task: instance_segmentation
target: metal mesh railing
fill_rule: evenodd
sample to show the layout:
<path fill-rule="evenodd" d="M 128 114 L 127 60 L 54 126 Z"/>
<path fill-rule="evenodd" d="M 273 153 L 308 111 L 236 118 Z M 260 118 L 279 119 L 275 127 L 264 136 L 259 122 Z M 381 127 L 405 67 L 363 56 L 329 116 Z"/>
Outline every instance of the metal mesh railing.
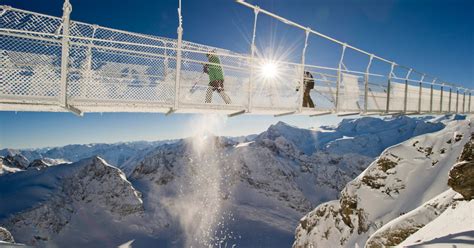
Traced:
<path fill-rule="evenodd" d="M 348 70 L 343 63 L 345 44 L 339 66 L 334 68 L 282 61 L 270 61 L 255 54 L 259 54 L 255 47 L 250 54 L 239 54 L 226 50 L 200 44 L 118 30 L 80 22 L 70 21 L 66 32 L 64 19 L 0 5 L 0 105 L 2 109 L 15 110 L 19 103 L 25 106 L 57 106 L 66 108 L 73 106 L 82 111 L 132 111 L 163 112 L 169 109 L 193 112 L 200 112 L 222 110 L 231 112 L 243 110 L 256 113 L 275 113 L 284 112 L 310 114 L 324 112 L 360 113 L 423 112 L 469 112 L 473 110 L 470 91 L 451 86 L 442 88 L 437 85 L 431 90 L 433 84 L 422 81 L 411 80 L 408 72 L 406 80 L 389 75 L 374 74 L 369 71 L 372 55 L 366 72 Z M 301 107 L 306 100 L 304 86 L 314 79 L 314 87 L 309 93 L 314 103 L 314 108 Z M 265 75 L 265 66 L 272 62 L 277 69 L 273 76 Z M 305 50 L 310 32 L 306 29 Z"/>
<path fill-rule="evenodd" d="M 180 92 L 179 98 L 181 107 L 186 108 L 191 108 L 238 109 L 247 109 L 248 93 L 249 69 L 248 58 L 237 54 L 202 46 L 196 47 L 196 44 L 184 43 L 183 47 L 181 63 Z M 213 82 L 217 80 L 222 80 L 222 82 Z M 208 73 L 205 72 L 205 68 L 207 68 Z"/>
<path fill-rule="evenodd" d="M 58 58 L 61 53 L 61 46 L 60 39 L 54 35 L 61 25 L 61 20 L 57 18 L 53 18 L 43 15 L 20 11 L 8 10 L 4 7 L 1 11 L 0 24 L 0 28 L 16 30 L 18 32 L 12 33 L 0 32 L 0 55 L 1 71 L 0 78 L 1 82 L 0 93 L 1 97 L 4 102 L 17 102 L 20 98 L 22 102 L 54 104 L 56 102 L 59 92 L 59 82 L 60 64 Z"/>

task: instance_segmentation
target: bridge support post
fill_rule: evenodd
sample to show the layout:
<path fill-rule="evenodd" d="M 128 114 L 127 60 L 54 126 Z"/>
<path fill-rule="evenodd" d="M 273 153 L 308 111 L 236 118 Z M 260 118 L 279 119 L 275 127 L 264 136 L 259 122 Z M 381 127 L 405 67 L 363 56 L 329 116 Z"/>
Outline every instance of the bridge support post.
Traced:
<path fill-rule="evenodd" d="M 305 42 L 302 53 L 301 66 L 301 72 L 300 85 L 299 102 L 298 110 L 301 114 L 302 110 L 304 98 L 305 86 L 304 79 L 305 81 L 305 55 L 308 43 L 309 34 L 311 29 L 309 28 L 308 27 L 305 31 Z"/>
<path fill-rule="evenodd" d="M 457 87 L 456 92 L 456 113 L 458 113 L 459 107 L 458 109 L 459 105 L 459 90 Z"/>
<path fill-rule="evenodd" d="M 340 101 L 339 97 L 340 93 L 340 86 L 342 78 L 342 73 L 341 75 L 343 61 L 346 48 L 346 44 L 345 43 L 342 47 L 342 51 L 338 67 L 337 77 L 336 86 L 336 91 L 335 108 L 336 112 L 339 112 L 340 105 Z"/>
<path fill-rule="evenodd" d="M 65 0 L 63 5 L 62 28 L 62 38 L 61 59 L 61 63 L 60 86 L 60 103 L 63 108 L 68 108 L 67 95 L 68 68 L 69 66 L 69 38 L 70 30 L 69 32 L 70 22 L 70 15 L 72 11 L 72 6 L 69 1 L 70 0 Z"/>
<path fill-rule="evenodd" d="M 462 113 L 465 113 L 465 107 L 466 93 L 464 89 L 463 96 L 463 102 Z"/>
<path fill-rule="evenodd" d="M 471 113 L 471 92 L 469 92 L 469 96 L 468 105 L 469 103 L 468 108 L 468 113 Z"/>
<path fill-rule="evenodd" d="M 181 52 L 182 46 L 182 38 L 183 30 L 182 25 L 181 4 L 181 0 L 179 0 L 179 6 L 177 12 L 178 10 L 179 25 L 177 31 L 178 36 L 177 43 L 177 48 L 176 67 L 175 96 L 173 108 L 173 112 L 177 110 L 179 108 L 180 88 L 180 78 L 181 62 L 182 50 Z"/>
<path fill-rule="evenodd" d="M 394 66 L 395 68 L 395 63 L 392 63 L 391 65 L 391 69 L 388 77 L 387 92 L 386 106 L 386 110 L 385 113 L 388 114 L 390 109 L 390 102 L 391 84 L 391 79 L 393 74 Z"/>
<path fill-rule="evenodd" d="M 252 110 L 253 97 L 252 92 L 255 69 L 255 64 L 256 66 L 255 60 L 256 44 L 255 46 L 256 32 L 258 17 L 260 10 L 261 9 L 257 6 L 254 10 L 254 21 L 252 38 L 251 47 L 251 48 L 250 71 L 248 89 L 248 107 L 247 111 L 249 114 Z"/>
<path fill-rule="evenodd" d="M 448 108 L 448 112 L 451 113 L 452 98 L 452 89 L 450 86 L 449 93 L 449 99 Z"/>
<path fill-rule="evenodd" d="M 441 93 L 440 91 L 441 96 L 440 97 L 440 111 L 438 112 L 442 113 L 443 111 L 443 99 L 444 87 L 444 83 L 441 87 Z"/>
<path fill-rule="evenodd" d="M 436 80 L 435 78 L 430 86 L 430 113 L 434 112 L 433 111 L 433 93 L 434 93 L 433 89 L 434 85 L 433 85 Z"/>
<path fill-rule="evenodd" d="M 368 112 L 368 100 L 369 82 L 369 75 L 370 69 L 373 59 L 374 55 L 372 54 L 371 53 L 369 60 L 366 70 L 365 74 L 364 91 L 364 114 L 367 114 Z"/>
<path fill-rule="evenodd" d="M 407 112 L 407 108 L 408 92 L 408 80 L 412 71 L 412 69 L 410 68 L 406 76 L 405 81 L 404 98 L 404 108 L 403 113 L 406 113 Z"/>
<path fill-rule="evenodd" d="M 418 107 L 418 112 L 420 115 L 421 111 L 422 95 L 422 84 L 425 77 L 425 74 L 422 74 L 422 76 L 419 82 L 419 92 Z"/>

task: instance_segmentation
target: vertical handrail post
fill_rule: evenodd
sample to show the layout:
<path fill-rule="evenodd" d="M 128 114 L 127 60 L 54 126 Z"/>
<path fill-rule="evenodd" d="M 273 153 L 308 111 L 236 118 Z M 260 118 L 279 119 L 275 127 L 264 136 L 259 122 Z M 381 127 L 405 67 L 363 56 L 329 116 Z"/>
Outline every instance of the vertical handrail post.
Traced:
<path fill-rule="evenodd" d="M 465 107 L 466 93 L 465 89 L 463 89 L 463 102 L 462 113 L 465 113 Z"/>
<path fill-rule="evenodd" d="M 249 114 L 252 110 L 253 95 L 252 94 L 253 82 L 255 66 L 255 57 L 256 47 L 255 42 L 258 16 L 260 9 L 258 6 L 254 9 L 254 21 L 252 39 L 251 46 L 251 50 L 250 67 L 250 71 L 248 89 L 248 107 L 247 111 Z"/>
<path fill-rule="evenodd" d="M 175 89 L 175 99 L 173 109 L 175 111 L 179 108 L 180 86 L 180 78 L 182 50 L 182 37 L 183 33 L 182 20 L 182 11 L 181 0 L 179 0 L 178 13 L 179 22 L 177 30 L 178 37 L 177 41 L 177 45 L 176 68 Z"/>
<path fill-rule="evenodd" d="M 392 63 L 390 72 L 388 76 L 387 93 L 386 105 L 386 109 L 385 113 L 388 114 L 390 110 L 390 102 L 391 84 L 391 79 L 393 75 L 394 67 L 397 65 L 394 63 Z"/>
<path fill-rule="evenodd" d="M 342 47 L 342 51 L 340 59 L 338 66 L 337 78 L 336 85 L 336 99 L 335 108 L 336 112 L 339 112 L 340 105 L 340 101 L 339 97 L 340 93 L 340 86 L 342 78 L 342 73 L 341 75 L 343 61 L 345 53 L 346 48 L 346 44 L 345 43 Z"/>
<path fill-rule="evenodd" d="M 369 82 L 369 75 L 370 69 L 374 56 L 375 55 L 371 54 L 369 60 L 366 70 L 365 74 L 364 91 L 364 113 L 367 114 L 368 110 L 368 100 Z"/>
<path fill-rule="evenodd" d="M 441 93 L 440 98 L 440 111 L 438 112 L 442 113 L 443 111 L 443 100 L 444 86 L 444 82 L 441 86 L 441 90 L 440 95 Z"/>
<path fill-rule="evenodd" d="M 472 93 L 470 90 L 469 95 L 469 102 L 468 109 L 468 113 L 471 113 L 471 93 Z"/>
<path fill-rule="evenodd" d="M 449 99 L 448 108 L 448 112 L 451 113 L 452 99 L 452 87 L 450 87 L 449 94 Z"/>
<path fill-rule="evenodd" d="M 406 113 L 407 111 L 408 92 L 408 80 L 412 71 L 412 69 L 410 68 L 406 76 L 405 81 L 404 98 L 404 108 L 403 112 Z"/>
<path fill-rule="evenodd" d="M 422 76 L 419 82 L 419 93 L 418 108 L 418 114 L 422 113 L 421 112 L 422 95 L 422 84 L 425 77 L 425 74 L 422 74 Z"/>
<path fill-rule="evenodd" d="M 301 66 L 302 69 L 300 81 L 300 92 L 299 96 L 300 98 L 298 109 L 299 112 L 302 112 L 302 108 L 304 100 L 305 84 L 304 82 L 305 78 L 305 55 L 308 43 L 309 34 L 311 30 L 309 27 L 305 30 L 305 42 L 302 53 Z"/>
<path fill-rule="evenodd" d="M 430 111 L 428 112 L 432 113 L 433 111 L 432 112 L 433 106 L 433 86 L 431 83 L 430 88 Z"/>
<path fill-rule="evenodd" d="M 72 11 L 72 6 L 69 1 L 70 0 L 65 0 L 63 5 L 62 28 L 62 40 L 61 59 L 60 90 L 60 103 L 63 107 L 68 108 L 67 95 L 67 83 L 68 79 L 69 57 L 69 51 L 70 19 L 70 15 Z"/>
<path fill-rule="evenodd" d="M 458 113 L 459 108 L 458 110 L 459 105 L 458 107 L 459 103 L 459 88 L 456 88 L 456 113 Z"/>
<path fill-rule="evenodd" d="M 434 94 L 433 90 L 434 84 L 436 80 L 436 77 L 432 82 L 430 86 L 430 113 L 434 112 L 433 111 L 433 92 Z"/>

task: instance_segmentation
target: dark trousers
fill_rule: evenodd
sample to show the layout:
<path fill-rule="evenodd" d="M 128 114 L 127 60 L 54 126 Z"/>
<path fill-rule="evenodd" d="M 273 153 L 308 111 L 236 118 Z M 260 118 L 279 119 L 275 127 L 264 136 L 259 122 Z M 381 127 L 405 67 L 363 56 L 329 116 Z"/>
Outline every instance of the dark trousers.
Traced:
<path fill-rule="evenodd" d="M 212 96 L 214 91 L 217 91 L 218 93 L 221 97 L 224 100 L 225 104 L 231 104 L 231 101 L 229 96 L 224 92 L 223 81 L 224 80 L 217 80 L 209 83 L 209 87 L 207 88 L 206 93 L 205 102 L 207 103 L 211 103 L 212 101 Z"/>
<path fill-rule="evenodd" d="M 315 107 L 310 95 L 310 90 L 312 89 L 305 89 L 303 96 L 303 107 L 308 107 L 308 104 L 310 108 L 314 108 Z"/>

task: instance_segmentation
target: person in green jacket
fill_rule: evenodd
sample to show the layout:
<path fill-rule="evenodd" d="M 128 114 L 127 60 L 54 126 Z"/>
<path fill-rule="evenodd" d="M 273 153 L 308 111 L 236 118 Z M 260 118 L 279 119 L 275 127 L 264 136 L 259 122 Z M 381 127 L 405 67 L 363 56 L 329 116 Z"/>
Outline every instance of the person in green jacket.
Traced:
<path fill-rule="evenodd" d="M 203 72 L 209 75 L 209 86 L 206 92 L 206 96 L 205 101 L 207 103 L 212 103 L 212 96 L 214 91 L 217 91 L 222 98 L 226 104 L 230 104 L 231 101 L 228 95 L 224 91 L 224 76 L 222 68 L 220 64 L 220 61 L 217 55 L 208 53 L 206 55 L 210 64 L 204 64 Z"/>

